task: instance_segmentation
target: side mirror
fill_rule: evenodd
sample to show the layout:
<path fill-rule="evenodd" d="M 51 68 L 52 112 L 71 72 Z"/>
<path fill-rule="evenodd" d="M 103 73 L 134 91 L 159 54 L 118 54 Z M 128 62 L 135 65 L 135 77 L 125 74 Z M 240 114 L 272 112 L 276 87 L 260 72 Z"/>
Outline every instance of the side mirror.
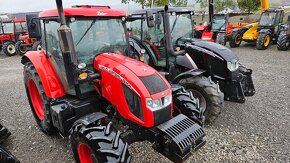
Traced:
<path fill-rule="evenodd" d="M 162 23 L 161 20 L 161 14 L 160 13 L 156 13 L 155 18 L 155 23 L 159 25 Z"/>
<path fill-rule="evenodd" d="M 26 14 L 26 19 L 28 30 L 29 37 L 34 38 L 40 39 L 41 37 L 41 29 L 40 20 L 38 16 L 38 14 L 28 14 L 27 16 Z"/>
<path fill-rule="evenodd" d="M 287 22 L 290 22 L 290 15 L 288 15 Z"/>
<path fill-rule="evenodd" d="M 150 27 L 154 27 L 155 24 L 153 15 L 151 11 L 146 11 L 146 12 L 147 26 Z"/>

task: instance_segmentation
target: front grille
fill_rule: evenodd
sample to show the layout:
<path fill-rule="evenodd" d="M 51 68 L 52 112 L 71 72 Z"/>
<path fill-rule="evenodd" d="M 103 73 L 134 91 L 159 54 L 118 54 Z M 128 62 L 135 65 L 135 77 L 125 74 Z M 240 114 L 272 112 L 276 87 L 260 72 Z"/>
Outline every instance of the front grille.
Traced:
<path fill-rule="evenodd" d="M 200 141 L 205 135 L 205 133 L 202 127 L 201 127 L 196 123 L 187 117 L 181 114 L 180 114 L 169 121 L 165 123 L 158 126 L 158 128 L 167 134 L 172 140 L 176 141 L 175 143 L 177 144 L 180 151 L 182 153 L 186 152 L 191 147 L 195 148 L 194 147 L 198 146 Z"/>
<path fill-rule="evenodd" d="M 167 89 L 168 89 L 168 87 L 161 77 L 156 73 L 155 74 L 148 76 L 143 77 L 139 77 L 140 79 L 146 87 L 151 95 L 154 94 L 164 91 Z"/>
<path fill-rule="evenodd" d="M 126 99 L 126 101 L 130 110 L 135 116 L 139 118 L 140 118 L 143 122 L 144 118 L 142 110 L 141 102 L 140 97 L 124 84 L 122 85 L 124 94 Z"/>
<path fill-rule="evenodd" d="M 154 125 L 158 125 L 164 122 L 169 120 L 171 117 L 171 105 L 168 105 L 168 106 L 164 108 L 153 112 L 154 116 Z"/>

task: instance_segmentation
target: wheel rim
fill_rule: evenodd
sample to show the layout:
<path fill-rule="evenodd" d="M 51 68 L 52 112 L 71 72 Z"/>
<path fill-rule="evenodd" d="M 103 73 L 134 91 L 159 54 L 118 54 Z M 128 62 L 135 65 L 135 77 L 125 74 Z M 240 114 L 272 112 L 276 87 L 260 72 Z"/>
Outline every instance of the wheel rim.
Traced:
<path fill-rule="evenodd" d="M 25 46 L 21 46 L 20 44 L 19 49 L 21 52 L 22 53 L 26 53 L 27 49 Z"/>
<path fill-rule="evenodd" d="M 38 119 L 43 120 L 44 118 L 44 108 L 41 97 L 38 90 L 36 85 L 34 81 L 31 79 L 29 79 L 28 84 L 29 93 L 32 104 L 35 112 L 38 118 Z"/>
<path fill-rule="evenodd" d="M 242 43 L 241 42 L 241 36 L 242 35 L 238 34 L 235 39 L 235 43 L 238 44 Z"/>
<path fill-rule="evenodd" d="M 37 51 L 38 51 L 42 50 L 41 45 L 38 45 L 37 47 Z"/>
<path fill-rule="evenodd" d="M 92 156 L 92 152 L 91 148 L 87 145 L 83 143 L 79 143 L 81 144 L 78 144 L 78 154 L 80 162 L 81 163 L 93 163 Z M 95 160 L 94 161 L 95 163 Z"/>
<path fill-rule="evenodd" d="M 264 46 L 267 47 L 269 45 L 270 41 L 270 37 L 271 36 L 267 35 L 266 34 L 264 42 Z"/>
<path fill-rule="evenodd" d="M 12 44 L 11 44 L 7 46 L 7 50 L 10 54 L 14 54 L 16 51 L 15 46 Z"/>
<path fill-rule="evenodd" d="M 205 98 L 199 91 L 193 90 L 188 90 L 191 91 L 193 96 L 198 98 L 199 100 L 200 109 L 204 112 L 206 111 L 207 103 Z"/>

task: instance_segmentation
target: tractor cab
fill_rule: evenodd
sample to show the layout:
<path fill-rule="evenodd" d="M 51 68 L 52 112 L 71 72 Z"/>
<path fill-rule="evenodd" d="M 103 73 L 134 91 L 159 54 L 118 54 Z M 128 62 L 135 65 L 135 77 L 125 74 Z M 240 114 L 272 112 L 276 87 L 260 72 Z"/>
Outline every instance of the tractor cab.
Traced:
<path fill-rule="evenodd" d="M 125 13 L 120 10 L 114 10 L 107 6 L 73 6 L 72 8 L 64 9 L 66 21 L 72 32 L 73 44 L 74 44 L 76 57 L 74 61 L 76 65 L 85 65 L 86 69 L 93 71 L 93 66 L 95 57 L 105 52 L 110 52 L 118 54 L 129 54 L 129 47 L 125 25 Z M 72 74 L 71 72 L 66 72 L 65 65 L 66 60 L 62 54 L 61 47 L 58 40 L 58 29 L 60 25 L 60 21 L 58 17 L 57 10 L 48 10 L 40 13 L 39 16 L 40 23 L 36 23 L 36 18 L 31 26 L 30 33 L 34 33 L 34 37 L 40 37 L 46 56 L 52 56 L 56 64 L 54 64 L 54 70 L 63 76 L 62 83 L 65 87 L 66 93 L 72 95 L 84 96 L 85 97 L 90 95 L 95 92 L 93 86 L 87 83 L 80 83 L 77 89 L 74 84 L 68 80 Z M 38 29 L 40 24 L 42 31 Z M 84 9 L 86 12 L 82 13 Z"/>
<path fill-rule="evenodd" d="M 17 39 L 20 34 L 24 34 L 27 30 L 27 27 L 24 19 L 13 19 L 15 20 L 1 21 L 0 22 L 0 35 L 10 35 L 10 39 L 13 40 L 13 39 Z"/>
<path fill-rule="evenodd" d="M 262 30 L 266 30 L 267 29 L 271 31 L 272 37 L 275 35 L 274 39 L 275 37 L 276 39 L 276 35 L 278 35 L 279 29 L 279 24 L 283 23 L 284 14 L 284 10 L 282 9 L 269 9 L 261 13 L 258 25 L 258 31 Z"/>
<path fill-rule="evenodd" d="M 215 14 L 212 19 L 211 31 L 214 32 L 226 31 L 227 29 L 228 22 L 229 16 L 228 14 Z"/>
<path fill-rule="evenodd" d="M 168 72 L 172 67 L 173 63 L 177 63 L 185 58 L 190 58 L 185 55 L 175 55 L 169 51 L 173 49 L 174 52 L 178 52 L 180 50 L 177 44 L 178 39 L 186 37 L 187 38 L 193 38 L 193 32 L 192 28 L 183 28 L 186 27 L 193 27 L 193 22 L 192 17 L 193 13 L 190 9 L 184 8 L 179 8 L 175 7 L 171 12 L 170 7 L 168 11 L 169 17 L 169 24 L 167 25 L 164 24 L 164 20 L 163 13 L 164 9 L 162 8 L 151 9 L 138 11 L 132 14 L 130 18 L 131 22 L 130 28 L 131 34 L 130 44 L 133 46 L 137 53 L 138 53 L 142 56 L 141 60 L 145 63 L 149 64 L 150 66 L 155 67 L 160 71 L 164 71 Z M 167 36 L 165 30 L 168 25 L 172 41 L 167 43 L 173 48 L 171 49 L 167 49 L 166 40 Z M 189 61 L 189 65 L 190 64 L 195 66 L 195 64 Z M 141 45 L 143 46 L 136 46 Z"/>

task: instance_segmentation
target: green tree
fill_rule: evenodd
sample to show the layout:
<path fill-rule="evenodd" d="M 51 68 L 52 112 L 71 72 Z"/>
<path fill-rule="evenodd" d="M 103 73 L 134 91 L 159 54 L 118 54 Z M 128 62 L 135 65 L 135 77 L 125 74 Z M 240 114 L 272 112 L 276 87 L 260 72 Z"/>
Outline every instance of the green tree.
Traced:
<path fill-rule="evenodd" d="M 236 5 L 236 3 L 234 1 L 230 0 L 213 0 L 214 5 L 214 9 L 216 13 L 221 11 L 225 8 L 228 7 L 232 7 Z M 203 9 L 207 7 L 208 7 L 208 1 L 210 0 L 198 0 L 195 2 L 200 3 L 200 7 Z"/>
<path fill-rule="evenodd" d="M 257 11 L 260 7 L 260 0 L 238 0 L 238 6 L 241 10 L 246 12 L 250 14 L 252 12 Z"/>
<path fill-rule="evenodd" d="M 142 9 L 144 9 L 146 7 L 152 8 L 150 7 L 157 6 L 163 6 L 167 5 L 176 6 L 186 6 L 188 1 L 189 0 L 123 0 L 120 2 L 125 3 L 129 3 L 131 1 L 141 5 Z M 153 3 L 153 6 L 152 5 Z"/>

